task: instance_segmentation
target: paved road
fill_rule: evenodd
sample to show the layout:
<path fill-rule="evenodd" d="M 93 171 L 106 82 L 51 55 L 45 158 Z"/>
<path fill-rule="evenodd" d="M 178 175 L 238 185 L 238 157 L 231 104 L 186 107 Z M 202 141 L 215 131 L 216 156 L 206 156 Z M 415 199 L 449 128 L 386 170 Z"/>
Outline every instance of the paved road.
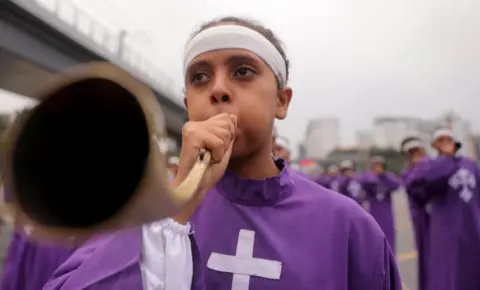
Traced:
<path fill-rule="evenodd" d="M 412 290 L 417 290 L 417 263 L 416 258 L 417 254 L 415 250 L 413 232 L 411 227 L 410 218 L 408 210 L 408 203 L 404 191 L 394 194 L 394 207 L 397 227 L 397 260 L 403 281 L 407 289 Z"/>
<path fill-rule="evenodd" d="M 394 205 L 397 227 L 397 259 L 400 269 L 403 281 L 408 290 L 417 290 L 417 279 L 416 275 L 417 271 L 416 254 L 414 247 L 413 233 L 411 227 L 406 198 L 404 192 L 398 192 L 394 198 Z M 2 266 L 6 248 L 7 248 L 10 240 L 11 232 L 9 228 L 4 226 L 0 226 L 0 271 Z"/>

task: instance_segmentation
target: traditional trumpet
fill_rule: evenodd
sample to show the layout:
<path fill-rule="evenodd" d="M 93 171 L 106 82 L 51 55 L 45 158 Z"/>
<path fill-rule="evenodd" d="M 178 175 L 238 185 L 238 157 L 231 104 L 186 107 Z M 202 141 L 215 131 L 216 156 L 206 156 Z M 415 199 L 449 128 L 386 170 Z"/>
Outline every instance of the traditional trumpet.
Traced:
<path fill-rule="evenodd" d="M 96 62 L 79 66 L 56 76 L 40 90 L 36 98 L 41 102 L 26 114 L 15 121 L 8 138 L 3 170 L 6 190 L 10 193 L 17 212 L 17 219 L 35 229 L 35 236 L 42 238 L 65 239 L 71 237 L 87 237 L 95 233 L 138 225 L 175 215 L 195 197 L 196 190 L 209 163 L 210 155 L 206 150 L 202 152 L 187 178 L 177 188 L 170 188 L 168 184 L 163 142 L 166 136 L 164 115 L 152 91 L 123 70 L 105 62 Z"/>

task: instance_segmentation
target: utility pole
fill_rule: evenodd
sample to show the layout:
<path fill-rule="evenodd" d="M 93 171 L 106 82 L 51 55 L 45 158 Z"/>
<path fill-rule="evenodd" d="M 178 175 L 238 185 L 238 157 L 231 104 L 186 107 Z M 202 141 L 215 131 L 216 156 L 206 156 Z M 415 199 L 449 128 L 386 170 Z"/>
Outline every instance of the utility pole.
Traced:
<path fill-rule="evenodd" d="M 122 30 L 119 35 L 118 40 L 118 48 L 117 55 L 119 59 L 123 60 L 125 55 L 126 38 L 128 34 L 126 30 Z"/>

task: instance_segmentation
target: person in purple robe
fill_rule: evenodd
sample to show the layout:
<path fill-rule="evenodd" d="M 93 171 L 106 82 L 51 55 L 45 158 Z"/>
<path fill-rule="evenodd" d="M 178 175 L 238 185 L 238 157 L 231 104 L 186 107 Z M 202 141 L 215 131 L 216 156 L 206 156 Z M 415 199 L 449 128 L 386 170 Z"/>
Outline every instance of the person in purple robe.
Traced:
<path fill-rule="evenodd" d="M 469 290 L 480 289 L 480 281 L 479 277 L 480 269 L 480 192 L 478 185 L 480 178 L 480 171 L 477 164 L 471 159 L 458 155 L 457 151 L 462 145 L 455 141 L 451 130 L 446 128 L 436 130 L 432 146 L 437 150 L 439 157 L 432 159 L 423 159 L 414 167 L 409 177 L 407 186 L 415 190 L 414 194 L 427 199 L 430 206 L 428 241 L 427 270 L 427 290 Z"/>
<path fill-rule="evenodd" d="M 30 228 L 18 226 L 13 232 L 12 239 L 7 251 L 6 257 L 4 261 L 0 285 L 0 289 L 5 290 L 37 290 L 42 288 L 54 272 L 75 250 L 67 245 L 59 245 L 39 244 L 34 242 L 28 238 Z M 7 192 L 4 198 L 6 202 L 10 204 L 11 200 Z"/>
<path fill-rule="evenodd" d="M 227 17 L 207 23 L 188 42 L 184 60 L 186 94 L 185 101 L 190 121 L 184 125 L 179 166 L 174 185 L 184 179 L 199 153 L 200 147 L 212 151 L 213 166 L 207 169 L 197 200 L 178 217 L 91 240 L 74 254 L 59 269 L 44 290 L 164 289 L 171 290 L 199 289 L 218 290 L 292 290 L 334 289 L 339 290 L 391 289 L 400 290 L 402 286 L 394 258 L 384 234 L 374 219 L 352 201 L 294 173 L 283 160 L 272 158 L 272 127 L 275 119 L 285 119 L 293 92 L 287 85 L 288 75 L 288 63 L 282 47 L 273 32 L 256 23 L 236 17 Z M 192 234 L 188 221 L 192 222 L 194 229 Z"/>
<path fill-rule="evenodd" d="M 328 174 L 328 170 L 325 170 L 321 165 L 320 167 L 316 174 L 316 178 L 314 180 L 316 183 L 324 187 L 328 188 L 330 178 Z"/>
<path fill-rule="evenodd" d="M 364 207 L 365 196 L 365 192 L 364 190 L 361 176 L 356 173 L 354 163 L 350 160 L 345 160 L 340 163 L 340 169 L 341 177 L 339 180 L 339 192 L 344 195 L 352 199 Z"/>
<path fill-rule="evenodd" d="M 379 155 L 372 158 L 372 170 L 365 173 L 362 178 L 362 185 L 369 203 L 369 211 L 378 223 L 386 236 L 393 253 L 396 253 L 395 232 L 395 226 L 392 202 L 392 193 L 396 191 L 400 186 L 400 182 L 394 174 L 385 170 L 385 159 Z"/>
<path fill-rule="evenodd" d="M 327 166 L 326 174 L 322 175 L 318 178 L 317 178 L 316 182 L 321 185 L 328 189 L 329 189 L 335 192 L 339 192 L 340 188 L 339 190 L 341 176 L 339 173 L 339 169 L 337 165 L 335 164 L 331 164 Z"/>
<path fill-rule="evenodd" d="M 423 159 L 428 158 L 425 150 L 423 141 L 415 134 L 405 137 L 401 144 L 401 151 L 405 159 L 405 167 L 401 174 L 403 183 L 407 185 L 405 189 L 408 197 L 409 207 L 414 235 L 416 250 L 417 250 L 418 290 L 427 290 L 427 257 L 429 214 L 428 209 L 430 208 L 423 193 L 414 193 L 420 189 L 418 188 L 408 186 L 411 175 L 415 166 Z"/>

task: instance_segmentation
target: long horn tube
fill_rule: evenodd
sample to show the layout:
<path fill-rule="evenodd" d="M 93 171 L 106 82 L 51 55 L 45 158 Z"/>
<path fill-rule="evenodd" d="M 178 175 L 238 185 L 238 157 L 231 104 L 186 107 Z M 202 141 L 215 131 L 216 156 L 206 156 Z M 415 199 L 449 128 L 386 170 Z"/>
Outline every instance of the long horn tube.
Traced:
<path fill-rule="evenodd" d="M 71 237 L 82 239 L 101 232 L 139 225 L 175 215 L 194 198 L 204 173 L 210 162 L 210 152 L 201 150 L 197 161 L 184 181 L 174 189 L 168 186 L 164 142 L 166 137 L 164 116 L 158 103 L 151 90 L 137 81 L 125 71 L 105 62 L 96 62 L 80 66 L 56 76 L 35 97 L 41 102 L 29 112 L 16 120 L 8 137 L 3 175 L 5 179 L 5 189 L 13 201 L 17 223 L 33 228 L 32 236 L 40 240 L 55 239 L 65 240 Z"/>

